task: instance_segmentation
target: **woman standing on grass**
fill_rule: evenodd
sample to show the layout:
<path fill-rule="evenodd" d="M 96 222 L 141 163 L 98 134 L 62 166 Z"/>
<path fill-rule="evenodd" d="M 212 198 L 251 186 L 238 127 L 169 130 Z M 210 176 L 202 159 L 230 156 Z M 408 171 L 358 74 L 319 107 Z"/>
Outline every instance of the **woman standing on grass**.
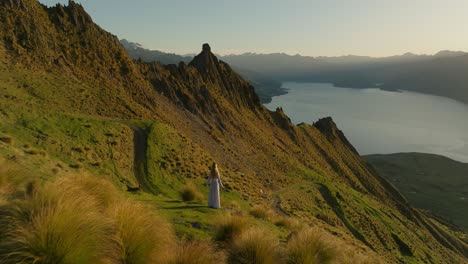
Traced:
<path fill-rule="evenodd" d="M 210 185 L 210 188 L 208 200 L 208 206 L 212 208 L 220 208 L 220 192 L 219 187 L 225 188 L 224 187 L 220 178 L 220 175 L 216 163 L 213 163 L 210 173 L 208 177 L 208 185 Z"/>

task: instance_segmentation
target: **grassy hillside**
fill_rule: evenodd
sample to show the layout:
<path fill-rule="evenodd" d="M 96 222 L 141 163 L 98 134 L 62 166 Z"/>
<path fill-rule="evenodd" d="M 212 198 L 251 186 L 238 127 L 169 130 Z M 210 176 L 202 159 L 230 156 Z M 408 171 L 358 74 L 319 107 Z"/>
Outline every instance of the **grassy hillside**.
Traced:
<path fill-rule="evenodd" d="M 155 213 L 172 223 L 181 251 L 204 246 L 194 246 L 184 241 L 210 243 L 217 238 L 214 219 L 221 215 L 244 215 L 250 226 L 266 229 L 272 240 L 256 231 L 240 232 L 237 240 L 227 246 L 217 244 L 209 249 L 225 255 L 230 263 L 242 263 L 234 253 L 253 248 L 272 257 L 271 244 L 275 252 L 294 248 L 288 241 L 314 241 L 314 232 L 304 232 L 307 236 L 294 238 L 294 230 L 283 226 L 309 225 L 341 242 L 331 247 L 341 249 L 342 242 L 353 250 L 371 256 L 377 254 L 389 262 L 407 262 L 451 263 L 464 262 L 468 248 L 462 236 L 436 220 L 410 207 L 402 196 L 386 181 L 375 173 L 359 155 L 330 117 L 312 124 L 293 125 L 280 108 L 272 112 L 263 107 L 252 86 L 212 53 L 208 44 L 189 64 L 169 65 L 132 61 L 116 37 L 96 26 L 80 5 L 71 2 L 66 6 L 47 8 L 32 0 L 8 1 L 0 2 L 0 115 L 0 156 L 29 172 L 26 182 L 8 188 L 15 195 L 4 197 L 7 217 L 16 204 L 36 204 L 25 194 L 31 181 L 51 188 L 69 174 L 89 174 L 112 182 L 121 196 L 159 210 Z M 190 192 L 192 197 L 206 197 L 205 176 L 212 161 L 219 163 L 226 190 L 222 195 L 222 211 L 205 208 L 205 198 L 184 202 L 181 192 Z M 116 214 L 94 208 L 97 218 L 116 222 Z M 156 243 L 143 237 L 144 244 L 151 249 Z M 18 182 L 7 173 L 5 182 Z M 18 228 L 31 223 L 19 219 Z M 116 225 L 110 236 L 104 235 L 103 239 L 114 238 Z M 142 232 L 132 224 L 128 224 L 138 235 Z M 31 207 L 26 206 L 20 215 L 27 214 Z M 12 242 L 7 233 L 5 243 Z M 264 244 L 250 243 L 257 240 Z"/>
<path fill-rule="evenodd" d="M 368 161 L 376 168 L 379 173 L 396 186 L 399 191 L 404 195 L 413 206 L 429 211 L 444 218 L 449 222 L 457 225 L 465 230 L 468 230 L 468 164 L 458 162 L 442 156 L 432 154 L 414 153 L 396 153 L 398 154 L 375 155 L 368 155 L 363 157 Z"/>

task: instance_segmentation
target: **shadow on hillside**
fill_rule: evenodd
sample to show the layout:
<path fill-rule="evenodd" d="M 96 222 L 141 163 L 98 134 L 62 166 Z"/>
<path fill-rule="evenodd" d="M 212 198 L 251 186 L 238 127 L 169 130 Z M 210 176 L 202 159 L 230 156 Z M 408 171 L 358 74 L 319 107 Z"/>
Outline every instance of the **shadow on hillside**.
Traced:
<path fill-rule="evenodd" d="M 209 208 L 205 205 L 185 205 L 181 206 L 167 207 L 162 207 L 162 209 L 187 209 L 204 208 Z"/>

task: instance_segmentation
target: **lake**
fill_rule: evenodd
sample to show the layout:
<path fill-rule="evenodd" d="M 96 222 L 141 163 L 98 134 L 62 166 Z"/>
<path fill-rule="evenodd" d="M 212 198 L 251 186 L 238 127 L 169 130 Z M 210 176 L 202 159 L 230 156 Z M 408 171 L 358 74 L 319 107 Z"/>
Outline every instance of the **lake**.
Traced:
<path fill-rule="evenodd" d="M 399 92 L 393 92 L 376 89 L 365 89 L 335 88 L 332 84 L 318 83 L 297 83 L 289 82 L 282 85 L 289 90 L 285 95 L 274 97 L 271 103 L 264 105 L 269 109 L 273 110 L 280 105 L 295 124 L 302 122 L 311 123 L 322 117 L 331 116 L 348 139 L 354 145 L 361 155 L 372 154 L 383 154 L 401 152 L 417 152 L 432 153 L 446 156 L 459 161 L 468 162 L 468 105 L 447 98 L 405 91 Z"/>

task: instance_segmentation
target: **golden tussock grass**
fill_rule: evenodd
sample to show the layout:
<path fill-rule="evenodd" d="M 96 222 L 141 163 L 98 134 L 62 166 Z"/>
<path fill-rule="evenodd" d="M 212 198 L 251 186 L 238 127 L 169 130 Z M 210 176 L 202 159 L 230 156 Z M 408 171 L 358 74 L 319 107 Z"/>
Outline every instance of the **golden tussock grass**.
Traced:
<path fill-rule="evenodd" d="M 183 201 L 187 201 L 202 200 L 202 195 L 193 183 L 187 183 L 183 188 L 180 194 Z"/>
<path fill-rule="evenodd" d="M 294 218 L 285 216 L 278 216 L 273 221 L 276 226 L 285 228 L 291 230 L 295 230 L 304 228 L 302 227 L 305 225 L 298 220 Z"/>
<path fill-rule="evenodd" d="M 322 264 L 331 263 L 337 259 L 339 245 L 325 233 L 315 228 L 307 228 L 294 233 L 289 240 L 287 246 L 287 263 L 292 264 L 300 264 L 304 263 L 317 264 Z"/>
<path fill-rule="evenodd" d="M 251 209 L 249 212 L 252 216 L 259 219 L 268 220 L 272 217 L 273 213 L 271 210 L 263 206 L 256 206 L 252 208 Z"/>
<path fill-rule="evenodd" d="M 248 228 L 248 223 L 245 217 L 234 215 L 227 215 L 220 217 L 215 221 L 214 226 L 215 232 L 214 236 L 214 240 L 220 242 L 225 242 L 230 243 L 240 235 L 244 231 Z"/>
<path fill-rule="evenodd" d="M 288 241 L 280 246 L 277 237 L 260 228 L 249 227 L 248 217 L 236 215 L 224 215 L 215 220 L 213 241 L 220 242 L 221 249 L 217 250 L 215 243 L 200 241 L 183 242 L 178 244 L 172 227 L 153 207 L 125 198 L 109 180 L 81 173 L 59 177 L 43 183 L 30 181 L 35 177 L 14 163 L 5 163 L 0 160 L 0 263 L 124 263 L 199 264 L 222 263 L 260 263 L 264 264 L 277 263 L 383 263 L 377 258 L 361 252 L 317 228 L 304 228 L 293 218 L 272 215 L 262 207 L 252 209 L 272 218 L 275 224 L 295 231 Z"/>
<path fill-rule="evenodd" d="M 9 197 L 20 192 L 25 192 L 25 187 L 26 182 L 30 179 L 30 172 L 25 170 L 18 166 L 10 162 L 7 162 L 3 160 L 0 160 L 0 195 L 3 195 L 5 197 Z"/>
<path fill-rule="evenodd" d="M 97 200 L 84 192 L 74 197 L 50 184 L 35 190 L 32 196 L 22 201 L 14 201 L 2 207 L 0 216 L 4 221 L 0 220 L 3 236 L 0 242 L 0 253 L 3 263 L 96 263 L 105 256 L 106 249 L 111 241 L 112 229 L 109 220 L 99 213 Z"/>
<path fill-rule="evenodd" d="M 243 233 L 235 239 L 228 251 L 227 263 L 232 264 L 249 264 L 253 263 L 264 264 L 271 264 L 282 263 L 281 258 L 281 251 L 278 240 L 263 230 L 258 228 L 251 228 Z"/>
<path fill-rule="evenodd" d="M 171 226 L 163 219 L 155 213 L 155 209 L 139 203 L 128 201 L 121 202 L 110 208 L 110 213 L 115 222 L 116 228 L 116 241 L 119 246 L 119 263 L 165 263 L 171 256 L 176 249 L 175 238 Z"/>
<path fill-rule="evenodd" d="M 224 202 L 225 205 L 224 208 L 230 210 L 234 212 L 241 212 L 242 210 L 241 206 L 240 205 L 237 201 L 233 200 L 228 201 Z"/>
<path fill-rule="evenodd" d="M 383 263 L 382 260 L 374 256 L 360 252 L 356 248 L 346 244 L 342 241 L 323 231 L 317 228 L 305 228 L 294 233 L 289 240 L 286 246 L 286 258 L 288 264 L 300 264 L 304 263 L 317 264 L 338 263 L 339 264 L 352 264 Z"/>
<path fill-rule="evenodd" d="M 338 246 L 337 255 L 336 261 L 333 263 L 342 264 L 382 264 L 386 263 L 383 258 L 377 255 L 377 253 L 369 250 L 364 252 L 361 248 L 357 248 L 356 246 L 352 246 L 348 244 L 341 240 L 337 240 L 333 237 L 331 238 L 336 240 L 335 244 Z"/>
<path fill-rule="evenodd" d="M 1 165 L 0 173 L 0 263 L 11 263 L 166 263 L 175 250 L 175 238 L 171 226 L 157 214 L 156 210 L 139 203 L 123 199 L 116 188 L 107 180 L 80 174 L 61 177 L 43 184 L 28 184 L 24 175 L 10 167 Z"/>
<path fill-rule="evenodd" d="M 123 199 L 122 195 L 108 179 L 95 176 L 83 173 L 62 177 L 57 179 L 53 184 L 55 188 L 60 189 L 72 196 L 78 195 L 84 192 L 85 193 L 95 198 L 100 208 L 105 208 Z"/>
<path fill-rule="evenodd" d="M 225 263 L 225 257 L 223 253 L 216 250 L 213 245 L 209 242 L 205 241 L 188 241 L 180 244 L 173 258 L 168 264 L 218 264 Z"/>

